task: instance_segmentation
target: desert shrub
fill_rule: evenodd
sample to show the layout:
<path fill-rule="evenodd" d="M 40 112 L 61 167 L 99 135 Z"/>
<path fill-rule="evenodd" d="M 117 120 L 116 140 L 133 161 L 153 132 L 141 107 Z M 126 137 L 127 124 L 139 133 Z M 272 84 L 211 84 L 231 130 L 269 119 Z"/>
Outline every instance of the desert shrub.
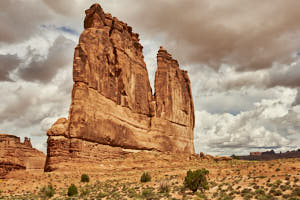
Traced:
<path fill-rule="evenodd" d="M 142 191 L 142 196 L 146 198 L 147 199 L 152 199 L 154 195 L 153 191 L 151 189 L 147 188 Z"/>
<path fill-rule="evenodd" d="M 257 189 L 255 192 L 256 195 L 264 195 L 265 193 L 266 192 L 262 189 Z"/>
<path fill-rule="evenodd" d="M 291 187 L 288 185 L 280 185 L 280 189 L 283 191 L 285 191 L 289 189 Z"/>
<path fill-rule="evenodd" d="M 207 179 L 206 177 L 209 173 L 209 171 L 203 168 L 204 169 L 200 169 L 193 171 L 189 170 L 187 173 L 187 176 L 185 177 L 184 186 L 188 188 L 194 192 L 195 192 L 199 189 L 202 191 L 200 192 L 204 192 L 204 190 L 208 190 L 209 189 Z"/>
<path fill-rule="evenodd" d="M 90 180 L 88 175 L 86 174 L 82 174 L 81 177 L 81 182 L 89 182 L 89 180 Z"/>
<path fill-rule="evenodd" d="M 214 199 L 221 200 L 233 200 L 234 198 L 235 197 L 231 194 L 226 194 L 226 191 L 222 190 L 224 191 L 222 191 L 218 194 L 219 193 L 215 194 L 215 192 L 213 195 Z M 218 195 L 220 197 L 216 198 Z M 206 200 L 208 199 L 207 197 Z M 202 199 L 204 199 L 203 197 Z"/>
<path fill-rule="evenodd" d="M 151 177 L 149 173 L 148 172 L 144 172 L 141 177 L 140 180 L 142 182 L 147 182 L 151 181 Z"/>
<path fill-rule="evenodd" d="M 132 199 L 137 198 L 140 196 L 136 191 L 134 188 L 129 188 L 127 192 L 128 192 L 128 197 Z"/>
<path fill-rule="evenodd" d="M 271 189 L 270 192 L 272 194 L 275 196 L 281 196 L 282 194 L 283 193 L 279 190 Z"/>
<path fill-rule="evenodd" d="M 90 194 L 90 190 L 87 188 L 84 188 L 80 189 L 80 196 L 82 197 L 86 196 Z"/>
<path fill-rule="evenodd" d="M 249 188 L 246 188 L 241 191 L 241 196 L 246 200 L 251 199 L 253 196 L 252 192 L 250 191 L 253 191 Z"/>
<path fill-rule="evenodd" d="M 300 188 L 295 188 L 292 193 L 293 196 L 299 196 L 300 198 Z"/>
<path fill-rule="evenodd" d="M 67 195 L 69 196 L 73 196 L 78 194 L 78 192 L 77 188 L 74 184 L 70 184 L 72 185 L 68 188 L 68 191 Z"/>
<path fill-rule="evenodd" d="M 276 180 L 275 184 L 279 186 L 281 183 L 282 185 L 282 181 L 280 180 Z"/>
<path fill-rule="evenodd" d="M 164 181 L 160 183 L 159 190 L 160 193 L 169 193 L 170 189 L 169 190 L 169 186 L 167 182 L 168 181 Z"/>
<path fill-rule="evenodd" d="M 276 170 L 276 172 L 280 171 L 280 168 L 276 168 L 275 172 Z"/>
<path fill-rule="evenodd" d="M 50 183 L 48 186 L 44 186 L 40 191 L 43 197 L 48 198 L 49 198 L 53 197 L 55 192 L 52 185 Z"/>
<path fill-rule="evenodd" d="M 265 176 L 261 175 L 256 178 L 258 178 L 263 179 L 267 177 Z"/>
<path fill-rule="evenodd" d="M 278 199 L 269 194 L 261 194 L 256 196 L 255 195 L 255 199 L 260 200 L 276 200 Z"/>

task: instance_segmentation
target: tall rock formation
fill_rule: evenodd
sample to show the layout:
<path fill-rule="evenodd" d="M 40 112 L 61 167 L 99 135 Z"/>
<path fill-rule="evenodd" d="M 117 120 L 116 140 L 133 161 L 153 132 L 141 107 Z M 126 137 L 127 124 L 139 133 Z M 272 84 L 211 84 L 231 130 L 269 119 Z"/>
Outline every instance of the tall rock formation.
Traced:
<path fill-rule="evenodd" d="M 84 30 L 79 39 L 79 43 L 75 49 L 73 67 L 73 82 L 72 101 L 69 113 L 69 119 L 60 119 L 47 131 L 48 139 L 47 159 L 44 171 L 51 171 L 69 162 L 91 162 L 124 154 L 123 149 L 154 150 L 166 152 L 194 153 L 193 137 L 194 119 L 194 113 L 190 82 L 186 71 L 180 70 L 178 63 L 167 51 L 161 48 L 158 53 L 157 58 L 158 66 L 155 79 L 155 94 L 152 93 L 147 70 L 142 51 L 143 47 L 139 42 L 138 34 L 132 32 L 132 28 L 125 23 L 104 12 L 99 4 L 94 4 L 86 12 L 84 23 Z"/>
<path fill-rule="evenodd" d="M 33 148 L 29 139 L 25 137 L 24 143 L 20 142 L 20 138 L 13 135 L 4 134 L 0 134 L 0 178 L 3 178 L 9 171 L 21 169 L 43 169 L 44 167 L 46 157 L 44 153 Z"/>

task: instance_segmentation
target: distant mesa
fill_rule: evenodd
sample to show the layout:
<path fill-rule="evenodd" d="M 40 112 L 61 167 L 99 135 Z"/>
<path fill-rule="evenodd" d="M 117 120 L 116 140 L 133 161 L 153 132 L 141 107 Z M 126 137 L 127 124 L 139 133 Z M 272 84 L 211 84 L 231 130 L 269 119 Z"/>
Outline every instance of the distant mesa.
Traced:
<path fill-rule="evenodd" d="M 157 70 L 155 76 L 155 89 L 153 95 L 142 51 L 143 47 L 139 42 L 139 34 L 132 32 L 132 27 L 103 11 L 99 4 L 95 4 L 85 11 L 84 30 L 79 39 L 79 43 L 75 49 L 73 65 L 73 82 L 72 99 L 68 119 L 62 118 L 57 120 L 47 132 L 48 138 L 47 156 L 45 171 L 51 171 L 63 168 L 70 163 L 96 163 L 101 160 L 127 154 L 129 149 L 194 154 L 193 138 L 194 132 L 194 108 L 190 82 L 187 72 L 180 69 L 177 61 L 166 50 L 161 47 L 157 54 Z"/>
<path fill-rule="evenodd" d="M 275 153 L 275 151 L 273 150 L 262 152 L 250 152 L 250 154 L 245 156 L 233 156 L 236 158 L 243 160 L 256 160 L 265 161 L 278 159 L 291 158 L 300 158 L 300 149 L 297 150 L 289 151 L 288 151 L 284 153 L 280 152 L 281 153 Z"/>
<path fill-rule="evenodd" d="M 20 138 L 16 136 L 7 134 L 0 134 L 0 178 L 4 178 L 10 171 L 17 170 L 43 169 L 44 167 L 46 157 L 45 154 L 32 147 L 30 139 L 25 137 L 24 142 L 20 142 Z"/>

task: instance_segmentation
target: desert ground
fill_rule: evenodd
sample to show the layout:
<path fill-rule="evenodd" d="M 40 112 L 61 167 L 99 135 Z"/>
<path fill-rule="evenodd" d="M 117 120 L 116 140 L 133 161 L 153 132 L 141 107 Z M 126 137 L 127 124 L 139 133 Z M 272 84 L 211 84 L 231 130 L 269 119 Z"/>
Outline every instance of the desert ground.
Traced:
<path fill-rule="evenodd" d="M 45 199 L 49 198 L 45 189 L 52 184 L 54 194 L 50 199 L 166 199 L 218 199 L 222 200 L 237 199 L 258 199 L 263 200 L 282 199 L 295 200 L 300 199 L 300 159 L 287 159 L 268 161 L 243 161 L 239 160 L 223 161 L 204 160 L 197 156 L 192 156 L 172 154 L 163 154 L 156 152 L 144 152 L 138 152 L 130 153 L 120 158 L 109 160 L 104 160 L 95 166 L 87 163 L 75 164 L 71 166 L 65 166 L 64 170 L 45 173 L 41 170 L 21 171 L 15 171 L 10 173 L 6 178 L 1 180 L 0 185 L 0 199 Z M 203 168 L 209 170 L 208 180 L 209 184 L 209 189 L 202 192 L 198 191 L 194 193 L 188 189 L 184 187 L 184 181 L 186 174 L 189 169 L 194 170 Z M 74 184 L 78 190 L 78 194 L 70 197 L 67 195 L 70 184 Z M 147 171 L 151 177 L 151 181 L 143 183 L 140 180 L 142 173 Z M 89 182 L 81 182 L 81 174 L 87 174 L 89 178 Z"/>

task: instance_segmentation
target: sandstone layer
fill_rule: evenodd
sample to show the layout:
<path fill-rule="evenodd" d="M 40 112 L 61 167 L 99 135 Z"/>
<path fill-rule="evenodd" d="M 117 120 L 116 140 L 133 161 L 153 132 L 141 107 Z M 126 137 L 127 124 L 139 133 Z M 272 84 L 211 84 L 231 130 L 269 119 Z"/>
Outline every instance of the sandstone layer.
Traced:
<path fill-rule="evenodd" d="M 110 157 L 119 156 L 125 153 L 124 149 L 149 150 L 154 150 L 162 152 L 194 153 L 193 137 L 194 121 L 194 110 L 190 82 L 186 71 L 180 69 L 177 61 L 165 50 L 161 47 L 157 55 L 157 69 L 155 77 L 155 92 L 153 96 L 143 53 L 143 48 L 139 41 L 139 35 L 133 32 L 131 27 L 109 14 L 104 13 L 99 4 L 94 4 L 86 12 L 84 23 L 84 30 L 79 39 L 79 43 L 75 49 L 73 65 L 73 79 L 72 102 L 70 107 L 68 119 L 61 118 L 47 131 L 48 139 L 47 158 L 45 171 L 51 171 L 59 167 L 60 163 L 73 162 L 93 162 Z"/>
<path fill-rule="evenodd" d="M 20 142 L 20 138 L 13 135 L 4 134 L 0 134 L 0 178 L 4 177 L 9 171 L 21 169 L 25 170 L 28 169 L 43 169 L 44 167 L 46 156 L 41 152 L 32 147 L 31 143 L 29 139 L 25 137 L 24 143 Z"/>

